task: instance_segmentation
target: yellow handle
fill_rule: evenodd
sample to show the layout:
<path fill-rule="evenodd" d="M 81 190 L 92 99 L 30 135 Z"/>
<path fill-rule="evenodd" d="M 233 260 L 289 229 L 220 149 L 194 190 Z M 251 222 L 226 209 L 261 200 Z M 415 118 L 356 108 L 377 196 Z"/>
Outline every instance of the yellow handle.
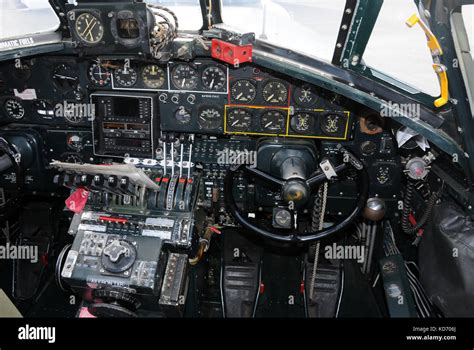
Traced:
<path fill-rule="evenodd" d="M 439 56 L 443 54 L 443 51 L 436 37 L 420 18 L 414 13 L 406 22 L 407 26 L 411 28 L 418 23 L 424 32 L 427 38 L 427 43 L 432 55 L 435 62 L 439 62 Z M 433 68 L 438 76 L 440 85 L 441 96 L 434 101 L 434 105 L 438 108 L 443 106 L 448 103 L 449 99 L 447 68 L 443 65 L 438 63 L 434 63 Z"/>
<path fill-rule="evenodd" d="M 411 28 L 418 23 L 427 36 L 428 46 L 430 48 L 432 56 L 439 56 L 443 54 L 442 48 L 441 47 L 437 39 L 433 33 L 431 31 L 419 17 L 415 14 L 413 14 L 406 22 L 407 26 Z"/>
<path fill-rule="evenodd" d="M 441 64 L 433 64 L 433 68 L 438 76 L 440 84 L 441 95 L 436 101 L 435 99 L 434 105 L 439 108 L 439 107 L 443 106 L 448 102 L 449 98 L 448 83 L 447 70 L 445 66 Z"/>

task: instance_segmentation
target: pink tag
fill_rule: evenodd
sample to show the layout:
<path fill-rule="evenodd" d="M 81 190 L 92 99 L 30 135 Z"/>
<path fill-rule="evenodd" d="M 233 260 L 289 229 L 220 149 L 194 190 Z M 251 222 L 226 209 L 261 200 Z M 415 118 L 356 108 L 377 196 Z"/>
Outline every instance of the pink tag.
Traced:
<path fill-rule="evenodd" d="M 87 307 L 81 307 L 79 315 L 79 318 L 97 318 L 89 312 Z"/>
<path fill-rule="evenodd" d="M 66 199 L 65 203 L 67 208 L 72 211 L 76 213 L 80 213 L 83 209 L 86 204 L 90 192 L 82 188 L 79 188 L 75 191 Z"/>

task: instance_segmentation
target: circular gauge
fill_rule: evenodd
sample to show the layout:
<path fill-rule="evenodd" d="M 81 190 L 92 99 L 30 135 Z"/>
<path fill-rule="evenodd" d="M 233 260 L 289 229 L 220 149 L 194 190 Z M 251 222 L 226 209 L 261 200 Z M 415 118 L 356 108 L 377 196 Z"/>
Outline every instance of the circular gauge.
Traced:
<path fill-rule="evenodd" d="M 296 103 L 297 104 L 302 107 L 308 108 L 314 106 L 318 100 L 318 96 L 314 87 L 308 85 L 304 85 L 300 87 L 298 87 L 295 89 L 293 98 Z"/>
<path fill-rule="evenodd" d="M 123 87 L 132 87 L 137 82 L 137 78 L 138 76 L 136 70 L 130 67 L 122 67 L 115 70 L 114 75 L 115 82 L 119 85 Z"/>
<path fill-rule="evenodd" d="M 89 73 L 88 71 L 90 81 L 94 84 L 94 85 L 102 87 L 108 85 L 110 82 L 111 77 L 111 73 L 108 69 L 104 67 L 99 63 L 93 63 L 89 68 Z"/>
<path fill-rule="evenodd" d="M 232 109 L 229 113 L 227 117 L 227 124 L 229 128 L 230 129 L 234 131 L 243 131 L 247 130 L 250 126 L 251 125 L 252 115 L 250 111 L 244 109 L 238 108 L 240 109 Z"/>
<path fill-rule="evenodd" d="M 175 113 L 175 118 L 178 123 L 184 125 L 189 124 L 191 121 L 192 115 L 191 117 L 191 112 L 184 107 L 182 106 L 181 105 Z"/>
<path fill-rule="evenodd" d="M 283 227 L 290 227 L 292 218 L 290 212 L 286 210 L 278 210 L 275 215 L 275 222 L 278 226 Z"/>
<path fill-rule="evenodd" d="M 60 64 L 53 70 L 52 75 L 52 79 L 58 88 L 62 90 L 71 90 L 76 88 L 79 82 L 78 76 L 76 70 L 71 66 L 67 64 Z"/>
<path fill-rule="evenodd" d="M 165 71 L 157 65 L 148 65 L 143 68 L 142 74 L 142 78 L 143 82 L 147 87 L 155 89 L 162 87 L 165 82 Z"/>
<path fill-rule="evenodd" d="M 209 90 L 217 91 L 221 90 L 225 87 L 226 79 L 226 72 L 222 68 L 215 66 L 209 66 L 203 71 L 202 76 L 202 82 L 204 87 Z"/>
<path fill-rule="evenodd" d="M 264 86 L 262 94 L 264 99 L 267 103 L 284 105 L 287 101 L 288 95 L 288 90 L 285 84 L 281 82 L 275 81 L 270 81 Z"/>
<path fill-rule="evenodd" d="M 13 99 L 9 99 L 4 102 L 4 107 L 8 117 L 18 120 L 23 118 L 25 114 L 25 110 L 22 104 L 19 100 Z"/>
<path fill-rule="evenodd" d="M 332 136 L 340 134 L 345 128 L 345 118 L 339 115 L 335 114 L 331 114 L 327 115 L 322 118 L 320 128 L 321 126 L 321 131 L 325 134 L 329 136 Z"/>
<path fill-rule="evenodd" d="M 25 63 L 24 63 L 19 66 L 15 65 L 14 64 L 13 75 L 17 80 L 26 81 L 30 79 L 32 72 L 30 67 L 29 64 Z"/>
<path fill-rule="evenodd" d="M 374 154 L 377 150 L 377 145 L 372 141 L 364 141 L 360 146 L 360 148 L 362 152 L 362 154 L 366 156 L 370 156 Z"/>
<path fill-rule="evenodd" d="M 203 129 L 207 129 L 207 130 L 220 128 L 222 119 L 222 115 L 221 111 L 213 107 L 204 107 L 206 108 L 202 108 L 199 114 L 198 119 L 199 126 Z"/>
<path fill-rule="evenodd" d="M 54 111 L 54 107 L 48 101 L 44 100 L 37 100 L 32 103 L 32 110 L 39 116 L 45 119 L 52 119 L 55 115 Z"/>
<path fill-rule="evenodd" d="M 80 151 L 84 148 L 83 141 L 83 137 L 79 135 L 75 134 L 68 134 L 66 140 L 66 142 L 69 148 L 74 149 L 72 150 Z"/>
<path fill-rule="evenodd" d="M 104 33 L 104 28 L 99 18 L 94 15 L 90 13 L 86 12 L 79 15 L 75 22 L 75 29 L 78 36 L 80 40 L 88 44 L 96 44 L 101 41 Z"/>
<path fill-rule="evenodd" d="M 260 119 L 260 123 L 262 130 L 267 131 L 274 132 L 280 132 L 284 131 L 285 127 L 286 115 L 283 111 L 273 110 L 275 111 L 268 111 L 262 114 Z"/>
<path fill-rule="evenodd" d="M 238 80 L 232 84 L 231 90 L 232 98 L 237 101 L 242 102 L 251 102 L 255 99 L 257 90 L 256 85 L 249 80 Z"/>
<path fill-rule="evenodd" d="M 196 70 L 190 66 L 185 64 L 180 64 L 173 68 L 171 75 L 171 79 L 174 85 L 177 89 L 184 90 L 191 90 L 196 88 L 199 80 L 198 75 Z"/>
<path fill-rule="evenodd" d="M 313 131 L 314 125 L 314 117 L 312 114 L 306 113 L 298 113 L 293 116 L 290 123 L 291 127 L 293 131 L 299 134 L 307 134 Z"/>
<path fill-rule="evenodd" d="M 66 121 L 72 124 L 79 124 L 83 119 L 85 112 L 83 106 L 80 105 L 82 104 L 76 104 L 76 102 L 74 101 L 65 101 L 62 105 L 62 115 Z"/>

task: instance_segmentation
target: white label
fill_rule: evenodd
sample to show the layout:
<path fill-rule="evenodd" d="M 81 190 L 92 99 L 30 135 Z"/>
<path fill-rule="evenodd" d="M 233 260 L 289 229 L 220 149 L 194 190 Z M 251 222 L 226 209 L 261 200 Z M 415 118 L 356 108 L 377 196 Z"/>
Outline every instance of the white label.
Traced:
<path fill-rule="evenodd" d="M 144 229 L 143 231 L 142 229 L 142 236 L 157 237 L 163 239 L 163 240 L 167 239 L 171 239 L 171 231 L 155 230 Z"/>
<path fill-rule="evenodd" d="M 20 92 L 16 89 L 14 89 L 14 95 L 19 98 L 23 100 L 33 100 L 37 99 L 37 97 L 35 89 L 26 89 L 21 92 Z"/>
<path fill-rule="evenodd" d="M 160 218 L 147 218 L 145 222 L 146 225 L 153 226 L 164 227 L 168 228 L 172 228 L 174 225 L 174 220 L 170 219 Z"/>
<path fill-rule="evenodd" d="M 106 232 L 106 226 L 100 225 L 81 224 L 80 224 L 78 228 L 78 230 L 89 231 L 102 232 Z"/>

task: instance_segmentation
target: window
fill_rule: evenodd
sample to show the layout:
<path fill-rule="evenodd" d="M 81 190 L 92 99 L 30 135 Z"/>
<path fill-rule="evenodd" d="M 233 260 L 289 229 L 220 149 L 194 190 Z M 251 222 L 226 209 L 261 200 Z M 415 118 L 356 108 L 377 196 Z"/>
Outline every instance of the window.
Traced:
<path fill-rule="evenodd" d="M 416 89 L 434 96 L 438 96 L 440 92 L 438 79 L 432 67 L 433 61 L 427 43 L 425 34 L 418 25 L 410 29 L 405 23 L 411 15 L 418 12 L 414 2 L 403 0 L 391 0 L 384 2 L 365 52 L 363 58 L 366 65 L 407 84 Z"/>
<path fill-rule="evenodd" d="M 0 0 L 0 39 L 13 38 L 29 34 L 36 34 L 56 31 L 59 25 L 59 20 L 47 0 Z"/>
<path fill-rule="evenodd" d="M 464 5 L 462 8 L 462 15 L 465 28 L 469 43 L 471 56 L 474 60 L 474 5 Z"/>
<path fill-rule="evenodd" d="M 203 25 L 201 10 L 199 0 L 146 0 L 147 3 L 160 5 L 166 7 L 175 13 L 178 18 L 178 26 L 179 30 L 185 30 L 192 31 L 201 29 Z"/>
<path fill-rule="evenodd" d="M 257 39 L 266 40 L 277 45 L 326 60 L 331 62 L 346 1 L 342 0 L 223 0 L 222 16 L 224 23 L 246 32 L 255 32 Z"/>

